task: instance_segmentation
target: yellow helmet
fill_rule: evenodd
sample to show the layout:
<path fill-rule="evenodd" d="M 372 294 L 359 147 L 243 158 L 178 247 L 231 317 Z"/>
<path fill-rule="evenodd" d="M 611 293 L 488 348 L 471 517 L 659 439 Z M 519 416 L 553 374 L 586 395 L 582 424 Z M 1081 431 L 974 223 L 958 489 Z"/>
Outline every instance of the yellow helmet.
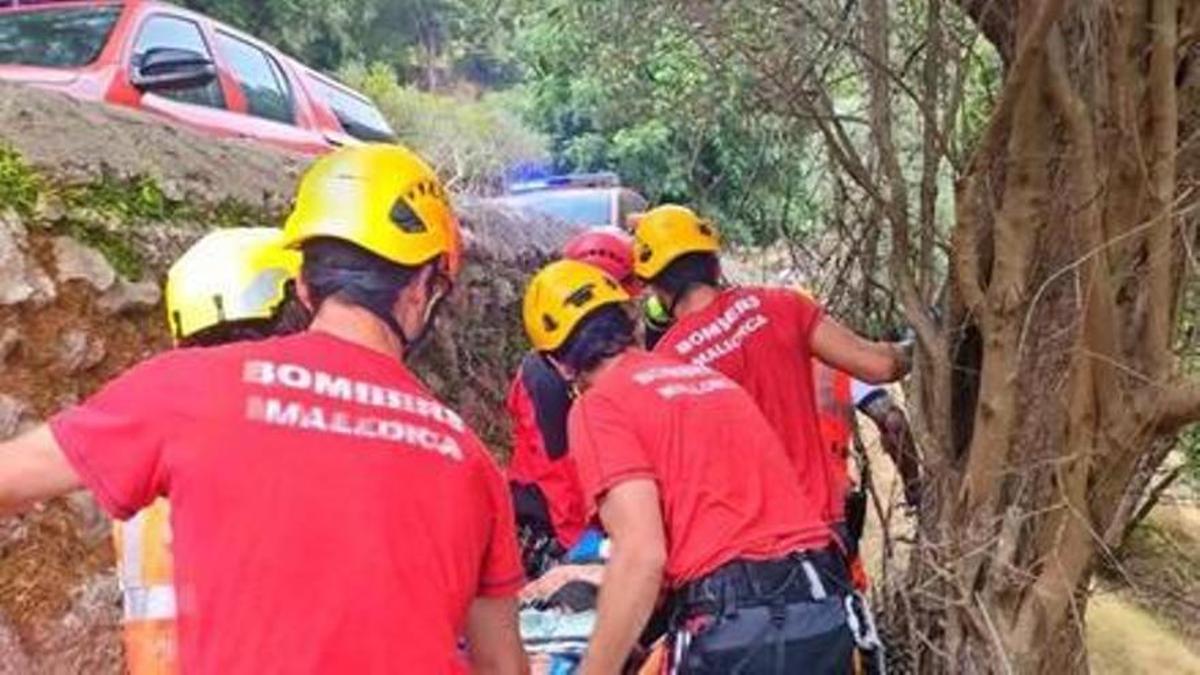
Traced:
<path fill-rule="evenodd" d="M 596 267 L 579 261 L 564 259 L 549 264 L 537 273 L 529 283 L 524 297 L 523 314 L 525 329 L 535 350 L 544 352 L 556 350 L 564 344 L 578 324 L 586 317 L 603 306 L 630 301 L 630 296 L 617 282 Z"/>
<path fill-rule="evenodd" d="M 637 221 L 635 232 L 635 275 L 642 280 L 649 280 L 661 273 L 670 263 L 684 255 L 694 253 L 715 253 L 719 251 L 719 239 L 711 222 L 702 219 L 693 211 L 686 207 L 668 204 L 657 207 L 646 213 Z"/>
<path fill-rule="evenodd" d="M 317 160 L 307 172 L 300 183 L 295 206 L 285 225 L 286 246 L 295 248 L 314 238 L 329 237 L 347 241 L 387 260 L 405 266 L 418 266 L 440 258 L 445 273 L 452 278 L 457 274 L 461 256 L 461 241 L 458 222 L 444 188 L 433 169 L 414 153 L 399 145 L 368 144 L 340 149 Z"/>
<path fill-rule="evenodd" d="M 277 228 L 255 227 L 212 231 L 192 245 L 169 269 L 164 293 L 169 325 L 177 343 L 204 330 L 229 322 L 272 318 L 286 294 L 286 283 L 298 273 L 301 261 L 299 253 L 283 248 L 283 232 Z"/>

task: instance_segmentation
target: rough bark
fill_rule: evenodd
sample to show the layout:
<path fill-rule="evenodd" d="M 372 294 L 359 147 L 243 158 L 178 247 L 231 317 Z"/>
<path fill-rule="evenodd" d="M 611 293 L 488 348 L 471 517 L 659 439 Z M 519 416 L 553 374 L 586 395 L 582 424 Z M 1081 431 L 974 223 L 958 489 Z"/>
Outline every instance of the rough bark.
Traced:
<path fill-rule="evenodd" d="M 1047 672 L 1086 670 L 1081 633 L 1087 584 L 1108 532 L 1134 513 L 1119 506 L 1140 465 L 1172 432 L 1200 417 L 1200 398 L 1195 385 L 1179 381 L 1172 345 L 1178 321 L 1181 210 L 1192 197 L 1178 181 L 1181 48 L 1179 2 L 1155 0 L 1144 3 L 1014 3 L 1015 52 L 1011 56 L 1004 90 L 960 186 L 953 268 L 957 296 L 980 335 L 978 390 L 973 415 L 960 408 L 954 424 L 968 429 L 957 514 L 940 511 L 922 530 L 934 542 L 914 569 L 912 583 L 939 588 L 950 597 L 922 601 L 925 628 L 947 635 L 940 652 L 929 650 L 923 665 L 933 670 Z M 981 3 L 960 3 L 984 24 Z"/>

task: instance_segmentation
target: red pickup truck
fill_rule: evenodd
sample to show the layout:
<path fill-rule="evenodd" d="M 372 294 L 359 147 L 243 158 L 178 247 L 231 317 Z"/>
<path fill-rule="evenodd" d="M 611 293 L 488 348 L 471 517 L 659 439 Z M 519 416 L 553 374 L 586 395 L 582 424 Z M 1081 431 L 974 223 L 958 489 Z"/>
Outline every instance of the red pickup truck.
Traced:
<path fill-rule="evenodd" d="M 267 44 L 208 17 L 155 0 L 37 2 L 0 0 L 0 78 L 58 91 L 82 99 L 100 101 L 147 111 L 215 136 L 245 138 L 295 152 L 314 155 L 347 143 L 394 140 L 394 133 L 383 116 L 368 98 L 287 56 Z"/>

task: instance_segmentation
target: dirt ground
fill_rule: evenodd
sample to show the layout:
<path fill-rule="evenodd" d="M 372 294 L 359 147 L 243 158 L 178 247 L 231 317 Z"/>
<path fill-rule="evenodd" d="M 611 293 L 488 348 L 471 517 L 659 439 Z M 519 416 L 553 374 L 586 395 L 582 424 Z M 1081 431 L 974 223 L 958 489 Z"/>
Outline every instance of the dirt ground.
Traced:
<path fill-rule="evenodd" d="M 1088 639 L 1091 670 L 1099 675 L 1115 675 L 1129 673 L 1200 673 L 1200 499 L 1200 490 L 1193 486 L 1183 488 L 1168 496 L 1133 535 L 1122 551 L 1119 568 L 1110 571 L 1098 582 L 1088 610 Z"/>

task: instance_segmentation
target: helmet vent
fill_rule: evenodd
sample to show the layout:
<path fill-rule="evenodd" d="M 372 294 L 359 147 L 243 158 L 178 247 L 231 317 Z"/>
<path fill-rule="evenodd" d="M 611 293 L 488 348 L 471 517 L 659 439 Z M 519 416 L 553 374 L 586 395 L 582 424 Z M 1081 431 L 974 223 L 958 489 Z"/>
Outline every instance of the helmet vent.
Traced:
<path fill-rule="evenodd" d="M 565 300 L 563 304 L 578 307 L 583 307 L 593 299 L 595 295 L 595 284 L 589 283 L 572 292 Z"/>
<path fill-rule="evenodd" d="M 403 198 L 399 198 L 393 205 L 390 213 L 390 217 L 393 223 L 403 231 L 410 234 L 416 234 L 426 232 L 427 229 L 424 224 L 408 204 Z"/>
<path fill-rule="evenodd" d="M 551 316 L 547 314 L 542 314 L 542 321 L 544 329 L 548 332 L 555 332 L 558 328 L 558 324 Z"/>
<path fill-rule="evenodd" d="M 701 234 L 707 237 L 711 237 L 714 236 L 713 230 L 709 224 L 705 222 L 698 223 L 698 228 Z"/>

